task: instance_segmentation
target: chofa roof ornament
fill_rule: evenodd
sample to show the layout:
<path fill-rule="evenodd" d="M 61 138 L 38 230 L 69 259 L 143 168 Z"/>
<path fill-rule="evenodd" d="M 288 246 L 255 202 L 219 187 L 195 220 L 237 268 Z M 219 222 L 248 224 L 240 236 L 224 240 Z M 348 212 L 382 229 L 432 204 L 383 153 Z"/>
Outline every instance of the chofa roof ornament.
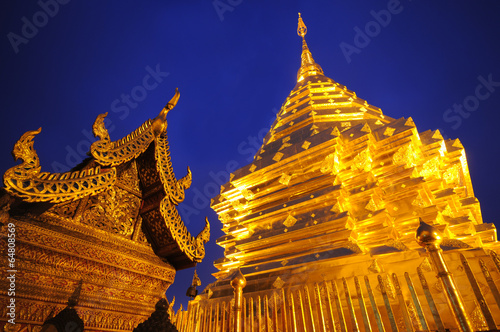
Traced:
<path fill-rule="evenodd" d="M 173 171 L 167 135 L 167 115 L 176 105 L 180 96 L 177 88 L 174 96 L 154 119 L 148 120 L 130 134 L 119 140 L 112 142 L 103 122 L 108 113 L 98 115 L 93 126 L 94 135 L 100 139 L 90 147 L 92 159 L 82 164 L 83 170 L 64 173 L 56 173 L 40 172 L 41 168 L 38 156 L 33 147 L 33 139 L 42 129 L 26 132 L 14 146 L 13 154 L 16 159 L 22 159 L 23 163 L 6 171 L 4 175 L 5 188 L 8 193 L 21 199 L 26 202 L 34 202 L 63 203 L 99 194 L 114 186 L 117 181 L 117 173 L 121 166 L 135 159 L 149 161 L 142 172 L 147 172 L 155 182 L 153 186 L 142 185 L 142 200 L 148 204 L 148 210 L 138 211 L 144 220 L 143 227 L 149 234 L 148 239 L 158 256 L 168 261 L 178 269 L 186 268 L 201 261 L 205 255 L 204 245 L 210 239 L 210 226 L 207 218 L 205 222 L 205 228 L 195 237 L 190 235 L 176 208 L 185 198 L 184 191 L 190 187 L 192 180 L 192 175 L 189 167 L 186 176 L 177 180 Z"/>

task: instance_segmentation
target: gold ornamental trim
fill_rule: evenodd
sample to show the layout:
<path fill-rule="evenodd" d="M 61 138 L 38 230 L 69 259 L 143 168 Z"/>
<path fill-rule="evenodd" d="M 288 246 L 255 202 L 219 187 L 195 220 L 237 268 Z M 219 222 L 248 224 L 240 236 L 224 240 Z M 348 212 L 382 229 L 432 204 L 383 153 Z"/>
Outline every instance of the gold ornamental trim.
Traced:
<path fill-rule="evenodd" d="M 181 96 L 177 88 L 175 94 L 155 119 L 144 122 L 140 127 L 130 134 L 119 140 L 115 141 L 111 141 L 108 131 L 105 127 L 104 120 L 108 113 L 98 115 L 93 125 L 93 134 L 101 139 L 91 144 L 91 153 L 97 162 L 105 166 L 117 166 L 133 159 L 144 153 L 154 139 L 166 130 L 167 125 L 166 118 L 168 112 L 175 107 L 180 97 Z"/>
<path fill-rule="evenodd" d="M 4 174 L 4 181 L 5 189 L 11 194 L 21 198 L 27 202 L 43 202 L 58 203 L 76 200 L 89 195 L 97 194 L 106 190 L 115 184 L 116 178 L 116 171 L 114 168 L 102 170 L 100 166 L 80 171 L 61 173 L 56 173 L 40 172 L 41 168 L 38 156 L 34 148 L 34 137 L 41 132 L 41 127 L 37 130 L 29 131 L 22 135 L 15 145 L 12 154 L 16 160 L 21 159 L 23 163 L 7 170 Z"/>
<path fill-rule="evenodd" d="M 109 134 L 104 124 L 104 120 L 108 113 L 98 115 L 93 125 L 93 131 L 95 136 L 101 139 L 91 144 L 91 154 L 101 165 L 112 166 L 116 166 L 136 158 L 145 151 L 154 139 L 155 136 L 152 130 L 152 120 L 149 120 L 144 123 L 132 133 L 117 141 L 111 141 Z"/>
<path fill-rule="evenodd" d="M 160 212 L 172 237 L 184 254 L 192 261 L 197 262 L 201 262 L 205 255 L 205 251 L 204 244 L 210 240 L 210 225 L 207 217 L 205 220 L 205 228 L 195 237 L 191 236 L 177 211 L 175 206 L 184 200 L 184 190 L 190 187 L 192 178 L 188 167 L 188 174 L 180 180 L 176 180 L 171 161 L 167 137 L 165 132 L 155 139 L 155 154 L 157 169 L 160 175 L 166 195 L 162 200 L 160 204 Z"/>

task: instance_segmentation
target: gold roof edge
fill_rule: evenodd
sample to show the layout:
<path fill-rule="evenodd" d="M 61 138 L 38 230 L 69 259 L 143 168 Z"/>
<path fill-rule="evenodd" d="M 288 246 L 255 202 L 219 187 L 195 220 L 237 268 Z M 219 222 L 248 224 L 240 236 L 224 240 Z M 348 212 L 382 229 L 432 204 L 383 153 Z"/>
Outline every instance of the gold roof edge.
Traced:
<path fill-rule="evenodd" d="M 154 207 L 161 215 L 164 221 L 160 230 L 175 242 L 178 247 L 166 253 L 156 254 L 161 258 L 168 259 L 179 254 L 179 250 L 191 263 L 201 262 L 205 255 L 204 244 L 210 240 L 210 225 L 208 219 L 205 220 L 205 228 L 195 237 L 189 233 L 176 208 L 178 204 L 184 200 L 185 195 L 184 191 L 190 187 L 192 180 L 192 175 L 189 167 L 187 176 L 177 180 L 173 171 L 166 132 L 168 123 L 166 119 L 168 112 L 176 106 L 180 96 L 177 88 L 174 96 L 154 119 L 145 122 L 133 132 L 117 141 L 111 141 L 109 134 L 103 122 L 108 113 L 98 115 L 93 126 L 95 136 L 101 138 L 91 145 L 92 161 L 97 163 L 96 167 L 91 168 L 86 165 L 83 170 L 64 173 L 56 173 L 40 172 L 41 168 L 38 156 L 33 146 L 33 139 L 41 130 L 28 131 L 17 141 L 12 152 L 16 160 L 22 159 L 22 163 L 7 170 L 4 174 L 5 189 L 10 195 L 18 197 L 27 202 L 46 202 L 56 204 L 75 200 L 99 194 L 113 187 L 117 181 L 117 167 L 143 155 L 154 141 L 154 156 L 147 158 L 154 158 L 153 168 L 158 174 L 162 186 L 161 193 L 162 197 L 161 203 Z"/>
<path fill-rule="evenodd" d="M 41 132 L 41 127 L 38 130 L 28 131 L 22 135 L 20 139 L 15 143 L 12 153 L 16 161 L 21 158 L 22 163 L 7 170 L 4 174 L 3 178 L 6 191 L 13 195 L 22 199 L 27 202 L 40 202 L 59 203 L 79 199 L 91 195 L 97 194 L 106 190 L 115 184 L 116 178 L 116 172 L 115 168 L 102 169 L 100 166 L 80 171 L 61 173 L 55 173 L 41 172 L 41 167 L 39 162 L 39 158 L 34 147 L 34 137 Z"/>
<path fill-rule="evenodd" d="M 91 144 L 91 154 L 99 164 L 107 166 L 117 166 L 133 159 L 144 153 L 154 139 L 166 131 L 167 125 L 166 117 L 169 111 L 175 107 L 180 97 L 177 87 L 174 97 L 168 102 L 155 119 L 146 121 L 132 133 L 117 141 L 111 141 L 109 134 L 104 124 L 104 120 L 108 113 L 98 115 L 93 125 L 93 134 L 101 139 Z"/>

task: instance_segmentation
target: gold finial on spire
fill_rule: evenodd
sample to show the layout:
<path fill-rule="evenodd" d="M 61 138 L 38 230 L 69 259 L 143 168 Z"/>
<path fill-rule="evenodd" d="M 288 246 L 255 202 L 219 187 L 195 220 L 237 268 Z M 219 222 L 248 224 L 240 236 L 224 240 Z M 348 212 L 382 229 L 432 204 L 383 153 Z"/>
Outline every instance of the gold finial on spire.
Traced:
<path fill-rule="evenodd" d="M 300 12 L 299 14 L 297 32 L 298 35 L 302 37 L 302 45 L 301 66 L 298 72 L 297 77 L 297 82 L 303 81 L 306 77 L 316 75 L 323 75 L 322 67 L 315 63 L 315 62 L 305 40 L 305 36 L 307 33 L 307 28 L 303 21 Z"/>
<path fill-rule="evenodd" d="M 192 285 L 197 286 L 201 286 L 201 281 L 199 277 L 198 276 L 196 269 L 195 269 L 192 282 Z"/>
<path fill-rule="evenodd" d="M 307 33 L 307 28 L 303 21 L 301 17 L 301 13 L 299 11 L 298 16 L 299 14 L 298 23 L 297 34 L 303 38 Z"/>

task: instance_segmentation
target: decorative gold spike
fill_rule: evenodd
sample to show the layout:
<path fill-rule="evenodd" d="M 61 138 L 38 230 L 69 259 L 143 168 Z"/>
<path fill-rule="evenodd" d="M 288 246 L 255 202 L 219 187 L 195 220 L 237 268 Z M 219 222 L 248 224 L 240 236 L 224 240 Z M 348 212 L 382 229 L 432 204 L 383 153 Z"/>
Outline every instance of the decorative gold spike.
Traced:
<path fill-rule="evenodd" d="M 455 139 L 453 142 L 452 146 L 458 148 L 462 148 L 463 150 L 463 146 L 459 139 Z"/>
<path fill-rule="evenodd" d="M 41 131 L 41 127 L 37 130 L 25 132 L 15 144 L 12 154 L 16 160 L 21 159 L 23 163 L 7 170 L 4 174 L 4 181 L 5 189 L 11 194 L 21 198 L 27 202 L 43 202 L 58 203 L 71 201 L 91 195 L 95 195 L 104 191 L 110 188 L 115 184 L 116 178 L 116 171 L 114 168 L 102 169 L 102 171 L 100 166 L 79 171 L 63 173 L 56 173 L 40 172 L 41 168 L 38 156 L 33 146 L 34 144 L 33 139 Z"/>
<path fill-rule="evenodd" d="M 301 16 L 301 13 L 298 13 L 299 17 L 298 19 L 298 23 L 297 34 L 303 38 L 304 38 L 307 33 L 307 28 L 304 23 Z"/>
<path fill-rule="evenodd" d="M 415 127 L 415 125 L 413 120 L 410 116 L 406 121 L 404 125 L 406 126 Z"/>
<path fill-rule="evenodd" d="M 323 71 L 321 67 L 317 64 L 315 62 L 305 40 L 305 36 L 307 32 L 307 28 L 302 19 L 302 18 L 299 12 L 298 26 L 297 30 L 297 34 L 302 37 L 303 42 L 302 45 L 301 66 L 298 72 L 297 77 L 297 82 L 301 82 L 307 77 L 315 75 L 323 75 Z"/>
<path fill-rule="evenodd" d="M 340 136 L 340 132 L 337 126 L 335 126 L 330 135 L 334 136 L 338 136 L 336 137 Z"/>

